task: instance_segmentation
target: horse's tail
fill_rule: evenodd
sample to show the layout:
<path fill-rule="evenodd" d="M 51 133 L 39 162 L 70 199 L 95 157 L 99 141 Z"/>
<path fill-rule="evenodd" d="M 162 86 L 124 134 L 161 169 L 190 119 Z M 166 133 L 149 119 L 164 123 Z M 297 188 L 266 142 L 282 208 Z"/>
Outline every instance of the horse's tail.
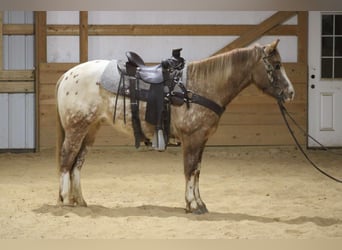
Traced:
<path fill-rule="evenodd" d="M 60 171 L 61 150 L 62 146 L 65 136 L 65 132 L 63 126 L 62 126 L 59 112 L 58 107 L 58 89 L 62 80 L 64 77 L 64 75 L 62 75 L 57 82 L 55 91 L 56 107 L 56 154 L 57 166 L 57 170 Z"/>

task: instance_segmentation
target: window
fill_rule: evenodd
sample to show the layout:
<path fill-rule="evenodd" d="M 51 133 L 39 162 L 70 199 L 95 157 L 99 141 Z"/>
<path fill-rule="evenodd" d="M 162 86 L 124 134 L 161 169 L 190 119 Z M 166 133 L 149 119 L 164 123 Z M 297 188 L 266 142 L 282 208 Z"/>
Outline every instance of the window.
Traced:
<path fill-rule="evenodd" d="M 322 24 L 321 35 L 321 78 L 332 79 L 338 78 L 342 78 L 342 14 L 328 14 L 330 15 L 323 14 L 321 20 Z"/>

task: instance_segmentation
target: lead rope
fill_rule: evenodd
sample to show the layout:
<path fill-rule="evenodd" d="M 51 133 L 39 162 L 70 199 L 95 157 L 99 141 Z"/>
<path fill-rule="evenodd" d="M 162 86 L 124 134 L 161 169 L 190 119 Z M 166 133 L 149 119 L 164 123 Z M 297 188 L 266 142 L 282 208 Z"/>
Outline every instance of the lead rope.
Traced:
<path fill-rule="evenodd" d="M 298 140 L 294 134 L 294 133 L 290 126 L 286 117 L 286 114 L 293 122 L 294 120 L 290 115 L 283 104 L 282 100 L 278 100 L 278 105 L 285 123 L 288 129 L 298 148 L 302 153 L 306 159 L 310 162 L 313 167 L 322 174 L 331 179 L 339 183 L 342 183 L 342 180 L 339 179 L 332 176 L 321 169 L 311 160 L 302 147 L 298 141 Z M 308 136 L 316 142 L 317 142 L 316 140 L 306 133 L 304 134 L 307 136 Z M 326 150 L 328 149 L 322 145 L 322 144 L 318 142 L 319 145 L 320 145 Z M 300 126 L 295 122 L 293 123 L 295 123 L 298 128 Z M 303 131 L 303 130 L 301 127 L 300 129 Z"/>

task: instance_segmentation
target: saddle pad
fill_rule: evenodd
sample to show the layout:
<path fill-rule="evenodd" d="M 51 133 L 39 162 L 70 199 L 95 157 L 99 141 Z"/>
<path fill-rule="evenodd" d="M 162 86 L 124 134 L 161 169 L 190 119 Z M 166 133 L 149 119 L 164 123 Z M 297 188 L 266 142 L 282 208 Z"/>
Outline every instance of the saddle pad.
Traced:
<path fill-rule="evenodd" d="M 111 60 L 106 67 L 103 72 L 98 83 L 102 87 L 106 90 L 112 93 L 116 94 L 118 89 L 118 87 L 120 80 L 121 74 L 117 68 L 118 64 L 122 63 L 121 61 L 115 60 Z M 140 81 L 139 85 L 140 89 L 144 89 L 147 90 L 150 88 L 150 84 L 148 84 L 142 81 Z M 126 83 L 127 79 L 128 81 L 128 76 L 126 76 L 125 79 L 125 86 L 128 86 L 128 82 Z"/>
<path fill-rule="evenodd" d="M 101 87 L 112 93 L 116 93 L 117 91 L 120 79 L 120 74 L 117 68 L 117 66 L 119 62 L 116 60 L 111 60 L 106 67 L 101 75 L 99 83 Z"/>

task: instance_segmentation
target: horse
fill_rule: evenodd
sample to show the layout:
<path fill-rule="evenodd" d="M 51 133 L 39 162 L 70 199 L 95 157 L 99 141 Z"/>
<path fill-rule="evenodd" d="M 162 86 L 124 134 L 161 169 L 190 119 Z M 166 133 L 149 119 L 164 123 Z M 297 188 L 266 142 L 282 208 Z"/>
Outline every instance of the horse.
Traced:
<path fill-rule="evenodd" d="M 96 133 L 99 129 L 102 122 L 107 121 L 116 129 L 130 135 L 132 134 L 131 114 L 123 109 L 130 109 L 129 102 L 125 102 L 123 96 L 117 96 L 98 85 L 100 76 L 110 61 L 106 60 L 95 60 L 80 64 L 72 68 L 62 75 L 56 85 L 57 127 L 57 162 L 59 178 L 59 191 L 57 204 L 64 206 L 88 206 L 82 195 L 80 177 L 81 169 L 84 162 L 88 147 L 94 143 Z M 279 39 L 263 46 L 258 44 L 247 48 L 240 48 L 200 60 L 186 63 L 183 73 L 183 80 L 186 84 L 187 89 L 212 101 L 224 108 L 244 89 L 253 83 L 265 93 L 283 102 L 293 100 L 295 93 L 293 86 L 286 73 L 277 47 Z M 170 130 L 171 135 L 179 141 L 182 148 L 185 180 L 185 212 L 197 214 L 203 214 L 209 212 L 200 195 L 199 182 L 202 156 L 207 140 L 217 129 L 221 115 L 206 107 L 195 103 L 189 105 L 171 106 L 171 119 Z M 142 130 L 147 138 L 152 138 L 155 127 L 143 120 L 146 104 L 141 102 L 140 114 Z M 120 77 L 118 71 L 114 73 L 118 82 Z M 116 119 L 113 123 L 113 113 L 116 107 Z M 124 115 L 128 120 L 124 122 Z"/>

